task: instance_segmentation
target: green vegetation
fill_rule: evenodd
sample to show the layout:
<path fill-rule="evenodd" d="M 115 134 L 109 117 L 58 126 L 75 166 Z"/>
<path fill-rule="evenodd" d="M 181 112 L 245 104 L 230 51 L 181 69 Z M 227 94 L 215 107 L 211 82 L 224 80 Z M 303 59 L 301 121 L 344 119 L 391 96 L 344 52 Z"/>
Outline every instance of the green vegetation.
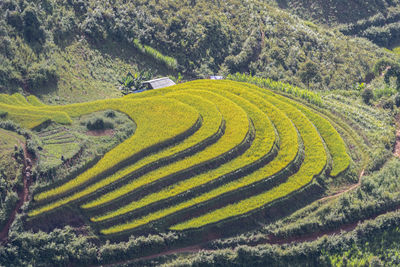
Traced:
<path fill-rule="evenodd" d="M 4 130 L 0 128 L 0 167 L 0 228 L 2 229 L 15 206 L 18 200 L 18 196 L 15 190 L 21 187 L 22 180 L 21 173 L 23 166 L 23 159 L 24 155 L 20 144 L 25 142 L 25 138 L 14 132 Z"/>
<path fill-rule="evenodd" d="M 170 68 L 175 69 L 178 67 L 178 64 L 176 59 L 168 56 L 166 56 L 161 53 L 155 49 L 147 45 L 145 45 L 141 44 L 139 40 L 135 39 L 133 42 L 135 47 L 140 51 L 163 63 Z"/>
<path fill-rule="evenodd" d="M 308 1 L 295 0 L 289 1 L 269 0 L 270 2 L 275 3 L 280 7 L 284 9 L 287 9 L 303 18 L 319 22 L 324 24 L 353 23 L 360 21 L 367 21 L 372 19 L 375 17 L 382 17 L 386 14 L 391 12 L 393 7 L 399 4 L 395 1 L 386 0 L 380 1 L 367 0 L 362 3 L 354 0 L 350 0 L 345 2 L 338 0 L 334 0 L 327 2 L 320 0 L 314 1 L 312 5 Z"/>
<path fill-rule="evenodd" d="M 361 82 L 371 71 L 374 62 L 385 55 L 389 57 L 394 54 L 377 48 L 367 41 L 355 39 L 347 39 L 338 31 L 324 28 L 301 19 L 281 10 L 267 2 L 255 0 L 250 2 L 237 1 L 210 3 L 206 0 L 173 2 L 166 0 L 156 2 L 152 0 L 129 2 L 119 0 L 112 4 L 104 1 L 68 2 L 50 0 L 43 4 L 26 1 L 15 2 L 6 0 L 0 9 L 1 15 L 5 18 L 0 26 L 3 39 L 1 46 L 0 86 L 3 91 L 14 92 L 26 90 L 41 97 L 46 103 L 71 103 L 118 96 L 118 78 L 130 71 L 133 73 L 151 69 L 155 71 L 155 75 L 176 76 L 178 71 L 185 77 L 203 78 L 217 72 L 225 76 L 238 72 L 247 72 L 259 77 L 267 78 L 317 90 L 330 89 L 349 89 L 357 82 Z M 311 79 L 304 79 L 304 72 L 298 71 L 304 62 L 313 62 L 320 72 Z M 350 4 L 358 7 L 341 10 L 332 14 L 343 14 L 360 10 L 360 14 L 372 15 L 352 0 Z M 331 8 L 335 10 L 338 4 L 335 0 Z M 349 19 L 360 16 L 343 16 Z M 322 7 L 318 2 L 315 9 Z M 398 36 L 393 31 L 392 36 Z"/>
<path fill-rule="evenodd" d="M 274 81 L 270 79 L 266 79 L 259 77 L 250 76 L 245 74 L 236 73 L 236 74 L 227 76 L 227 79 L 235 81 L 250 83 L 257 85 L 257 86 L 267 88 L 272 90 L 277 91 L 283 92 L 294 96 L 299 97 L 309 102 L 318 106 L 322 105 L 322 100 L 320 96 L 316 93 L 308 90 L 298 88 L 298 87 L 285 83 Z"/>
<path fill-rule="evenodd" d="M 143 72 L 133 74 L 130 72 L 120 81 L 119 82 L 121 85 L 120 89 L 124 95 L 126 95 L 132 93 L 136 91 L 143 90 L 147 89 L 143 82 L 147 80 L 150 80 L 152 76 L 152 72 L 148 72 L 142 71 Z"/>
<path fill-rule="evenodd" d="M 82 116 L 78 119 L 74 119 L 71 125 L 67 127 L 51 124 L 38 131 L 39 143 L 42 150 L 38 151 L 40 161 L 38 171 L 40 174 L 42 182 L 58 180 L 70 173 L 79 162 L 88 160 L 91 158 L 101 155 L 129 137 L 133 134 L 137 126 L 124 114 L 110 110 Z M 95 121 L 100 119 L 112 123 L 114 127 L 112 131 L 107 132 L 97 131 L 88 132 L 87 123 L 91 121 Z"/>

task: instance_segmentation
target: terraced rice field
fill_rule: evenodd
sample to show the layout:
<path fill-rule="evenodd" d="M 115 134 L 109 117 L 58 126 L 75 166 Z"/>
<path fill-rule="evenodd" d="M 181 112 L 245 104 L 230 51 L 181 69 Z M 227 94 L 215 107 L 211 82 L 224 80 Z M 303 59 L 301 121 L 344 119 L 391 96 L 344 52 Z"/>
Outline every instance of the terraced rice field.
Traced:
<path fill-rule="evenodd" d="M 40 132 L 39 137 L 41 139 L 43 146 L 39 152 L 41 160 L 45 162 L 46 165 L 53 167 L 60 165 L 62 162 L 62 157 L 66 160 L 71 158 L 77 154 L 80 150 L 81 146 L 78 141 L 80 140 L 74 134 L 69 132 L 68 127 L 62 126 L 55 129 L 47 130 Z"/>
<path fill-rule="evenodd" d="M 199 80 L 161 89 L 126 96 L 122 98 L 62 106 L 46 106 L 34 97 L 22 98 L 18 95 L 8 96 L 0 94 L 0 111 L 4 112 L 6 118 L 17 121 L 26 127 L 32 128 L 47 120 L 51 120 L 67 126 L 72 118 L 97 111 L 111 109 L 126 113 L 138 125 L 135 134 L 106 154 L 95 164 L 72 179 L 37 192 L 28 215 L 31 220 L 46 217 L 70 207 L 80 210 L 85 218 L 101 235 L 108 236 L 130 234 L 138 231 L 145 232 L 151 229 L 184 231 L 227 222 L 234 222 L 239 218 L 249 216 L 284 199 L 291 199 L 298 192 L 314 183 L 317 177 L 338 176 L 348 168 L 351 162 L 345 143 L 330 122 L 310 108 L 298 102 L 250 84 L 227 81 Z M 70 141 L 68 135 L 59 136 L 55 133 L 49 133 L 49 142 Z M 36 120 L 22 120 L 23 115 L 38 116 Z"/>

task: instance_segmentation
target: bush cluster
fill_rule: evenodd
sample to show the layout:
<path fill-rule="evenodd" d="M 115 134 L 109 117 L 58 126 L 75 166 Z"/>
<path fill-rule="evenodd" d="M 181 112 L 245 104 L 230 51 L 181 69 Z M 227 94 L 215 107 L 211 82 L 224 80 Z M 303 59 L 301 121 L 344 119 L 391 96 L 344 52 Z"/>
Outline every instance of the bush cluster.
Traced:
<path fill-rule="evenodd" d="M 114 128 L 114 124 L 111 121 L 105 120 L 102 118 L 94 118 L 96 119 L 89 120 L 86 124 L 87 129 L 90 130 L 94 131 L 97 130 L 103 130 L 112 129 Z"/>

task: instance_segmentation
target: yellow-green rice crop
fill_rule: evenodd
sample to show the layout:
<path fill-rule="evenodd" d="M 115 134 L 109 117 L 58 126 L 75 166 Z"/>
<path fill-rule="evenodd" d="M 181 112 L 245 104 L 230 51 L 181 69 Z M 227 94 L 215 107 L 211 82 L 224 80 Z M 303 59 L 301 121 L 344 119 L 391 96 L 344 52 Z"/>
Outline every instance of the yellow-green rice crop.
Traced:
<path fill-rule="evenodd" d="M 299 97 L 309 102 L 318 106 L 322 106 L 322 98 L 315 92 L 297 87 L 290 84 L 272 80 L 268 78 L 267 79 L 263 78 L 240 73 L 236 73 L 228 75 L 227 79 L 240 82 L 251 83 L 261 87 L 268 88 L 275 91 L 279 91 Z"/>
<path fill-rule="evenodd" d="M 158 153 L 150 155 L 140 160 L 136 163 L 126 168 L 119 170 L 114 174 L 108 177 L 103 179 L 98 182 L 83 189 L 82 191 L 76 192 L 70 196 L 61 199 L 39 208 L 33 211 L 36 214 L 45 212 L 61 206 L 88 195 L 124 177 L 148 164 L 183 151 L 192 147 L 200 142 L 213 136 L 220 130 L 223 118 L 221 114 L 215 105 L 215 104 L 201 97 L 187 94 L 183 93 L 172 93 L 167 95 L 167 97 L 175 99 L 196 108 L 202 116 L 203 123 L 200 129 L 182 142 L 170 148 L 165 149 Z"/>
<path fill-rule="evenodd" d="M 297 103 L 294 101 L 289 100 L 287 101 L 294 105 L 306 115 L 312 122 L 317 128 L 321 136 L 324 140 L 327 146 L 329 151 L 332 158 L 332 169 L 329 174 L 333 177 L 338 175 L 348 168 L 350 164 L 351 159 L 346 150 L 346 146 L 343 140 L 340 135 L 336 130 L 331 124 L 331 123 L 321 116 L 302 105 Z M 280 100 L 284 97 L 279 96 Z"/>
<path fill-rule="evenodd" d="M 16 93 L 12 95 L 11 94 L 10 98 L 14 99 L 14 103 L 17 105 L 24 106 L 30 106 L 30 104 L 29 104 L 24 96 L 18 93 Z"/>
<path fill-rule="evenodd" d="M 188 130 L 195 124 L 199 117 L 198 112 L 189 106 L 178 101 L 155 97 L 150 100 L 146 99 L 137 100 L 121 99 L 100 100 L 94 102 L 51 107 L 39 108 L 41 110 L 63 110 L 72 116 L 77 116 L 90 113 L 101 110 L 112 109 L 123 112 L 135 120 L 138 126 L 134 136 L 131 137 L 104 155 L 102 159 L 94 166 L 75 178 L 58 187 L 54 188 L 35 196 L 35 200 L 41 200 L 56 196 L 69 191 L 74 188 L 92 179 L 118 164 L 141 152 L 144 149 L 156 145 L 161 142 L 168 140 Z M 29 213 L 33 216 L 37 213 Z"/>
<path fill-rule="evenodd" d="M 27 98 L 27 102 L 28 101 L 30 105 L 35 106 L 39 106 L 37 107 L 41 106 L 43 107 L 44 105 L 37 97 L 33 95 L 29 95 Z"/>
<path fill-rule="evenodd" d="M 0 110 L 7 112 L 6 118 L 17 122 L 23 127 L 28 128 L 32 128 L 39 125 L 39 124 L 48 119 L 50 119 L 56 122 L 63 124 L 68 124 L 72 123 L 71 118 L 64 112 L 58 111 L 56 112 L 44 110 L 40 110 L 32 106 L 24 106 L 20 107 L 16 105 L 9 105 L 0 103 Z"/>
<path fill-rule="evenodd" d="M 25 113 L 21 114 L 22 113 L 7 113 L 6 118 L 10 120 L 18 122 L 18 124 L 25 128 L 32 129 L 36 127 L 49 120 L 51 119 L 42 115 L 33 115 Z"/>
<path fill-rule="evenodd" d="M 244 214 L 250 212 L 270 203 L 275 200 L 282 198 L 298 190 L 312 182 L 313 178 L 321 173 L 326 165 L 327 157 L 321 138 L 312 123 L 302 114 L 297 110 L 288 104 L 281 101 L 276 98 L 270 98 L 271 102 L 285 111 L 287 115 L 290 117 L 297 127 L 302 137 L 305 149 L 305 158 L 303 163 L 297 173 L 289 177 L 287 181 L 265 192 L 226 206 L 203 215 L 189 220 L 185 222 L 172 226 L 171 229 L 176 230 L 182 230 L 190 228 L 197 228 L 212 223 L 232 217 Z"/>
<path fill-rule="evenodd" d="M 0 94 L 0 103 L 6 104 L 9 105 L 13 105 L 15 104 L 11 99 L 9 95 L 5 94 Z"/>
<path fill-rule="evenodd" d="M 181 230 L 200 227 L 233 217 L 243 215 L 283 198 L 311 183 L 314 177 L 322 172 L 328 160 L 326 147 L 332 156 L 332 177 L 338 174 L 349 166 L 350 158 L 346 152 L 346 147 L 339 134 L 326 119 L 311 109 L 294 101 L 252 85 L 230 81 L 218 81 L 200 80 L 162 89 L 152 90 L 115 99 L 63 106 L 43 106 L 38 99 L 28 99 L 30 105 L 13 110 L 7 110 L 7 102 L 19 102 L 19 97 L 0 97 L 0 110 L 17 114 L 28 114 L 27 110 L 46 114 L 62 113 L 68 116 L 75 117 L 101 110 L 112 109 L 126 113 L 137 123 L 138 128 L 133 136 L 106 154 L 95 166 L 62 185 L 35 196 L 36 201 L 61 196 L 61 198 L 31 211 L 28 216 L 35 216 L 81 199 L 81 203 L 89 199 L 91 200 L 80 207 L 86 209 L 104 209 L 103 205 L 117 206 L 121 198 L 126 201 L 134 191 L 171 175 L 217 158 L 241 144 L 251 128 L 250 118 L 254 125 L 255 135 L 252 146 L 236 157 L 215 168 L 194 176 L 183 178 L 168 187 L 147 193 L 143 198 L 90 219 L 95 222 L 112 219 L 124 214 L 126 218 L 130 218 L 128 213 L 157 202 L 161 204 L 167 199 L 172 198 L 175 204 L 161 208 L 139 218 L 132 218 L 128 222 L 101 230 L 102 234 L 113 234 L 133 229 L 163 218 L 185 209 L 189 211 L 199 205 L 212 206 L 220 200 L 226 200 L 238 195 L 238 200 L 218 209 L 210 209 L 207 213 L 175 225 L 170 229 Z M 205 139 L 213 137 L 219 132 L 222 121 L 226 123 L 225 133 L 218 141 L 189 156 L 153 170 L 133 180 L 129 175 L 147 165 L 194 147 Z M 301 144 L 300 135 L 304 146 L 304 161 L 296 173 L 287 178 L 285 182 L 263 192 L 244 199 L 240 197 L 240 192 L 248 192 L 257 183 L 271 179 L 292 164 L 299 164 L 296 158 L 303 150 L 298 150 Z M 198 131 L 182 141 L 151 155 L 147 155 L 128 166 L 119 164 L 148 147 L 173 137 L 188 130 L 201 114 L 204 123 Z M 279 140 L 279 152 L 269 163 L 246 175 L 210 185 L 211 189 L 207 193 L 202 186 L 228 174 L 242 169 L 268 155 L 276 141 Z M 114 182 L 127 178 L 127 183 L 93 199 L 91 194 L 104 189 L 112 190 Z M 321 100 L 296 89 L 292 93 L 309 100 Z M 195 196 L 189 199 L 183 193 L 197 189 Z M 96 182 L 85 187 L 80 186 L 97 177 Z M 116 171 L 112 175 L 110 170 Z"/>
<path fill-rule="evenodd" d="M 271 120 L 275 125 L 280 137 L 280 150 L 276 158 L 266 166 L 246 176 L 234 181 L 221 186 L 204 194 L 179 204 L 156 212 L 123 225 L 117 225 L 101 232 L 105 234 L 113 233 L 135 228 L 147 223 L 161 218 L 185 208 L 191 207 L 202 202 L 209 200 L 223 194 L 264 179 L 276 173 L 286 167 L 295 158 L 298 151 L 298 147 L 297 132 L 289 118 L 281 111 L 258 96 L 248 92 L 246 94 L 246 90 L 237 86 L 237 85 L 228 89 L 225 88 L 233 93 L 244 96 L 249 100 L 258 105 L 264 112 L 268 114 Z M 190 83 L 190 87 L 195 87 L 195 83 Z M 223 88 L 220 85 L 221 91 Z"/>
<path fill-rule="evenodd" d="M 226 127 L 224 135 L 218 140 L 218 142 L 209 146 L 200 152 L 184 159 L 171 164 L 148 173 L 123 186 L 100 197 L 82 206 L 83 209 L 92 208 L 114 200 L 140 187 L 181 170 L 195 166 L 200 163 L 215 159 L 218 156 L 231 150 L 240 144 L 245 138 L 249 130 L 249 121 L 246 112 L 236 104 L 229 100 L 216 94 L 210 92 L 198 90 L 191 90 L 190 93 L 195 94 L 208 99 L 216 104 L 223 116 L 226 122 Z"/>
<path fill-rule="evenodd" d="M 218 93 L 234 102 L 244 109 L 252 120 L 254 124 L 256 135 L 251 147 L 243 154 L 215 169 L 180 182 L 174 184 L 158 192 L 149 195 L 137 201 L 134 201 L 114 211 L 112 211 L 104 215 L 92 218 L 93 221 L 102 221 L 134 210 L 164 199 L 175 196 L 181 193 L 207 183 L 221 176 L 229 173 L 249 165 L 260 159 L 270 153 L 276 140 L 276 138 L 273 126 L 267 115 L 254 105 L 242 98 L 222 90 L 219 88 L 215 90 L 209 89 L 213 92 Z M 197 89 L 193 85 L 189 85 L 188 88 Z"/>
<path fill-rule="evenodd" d="M 350 163 L 351 159 L 346 150 L 346 146 L 343 140 L 340 135 L 327 119 L 324 118 L 320 115 L 301 104 L 289 99 L 279 95 L 274 94 L 270 91 L 266 90 L 263 90 L 256 86 L 245 83 L 242 84 L 247 87 L 261 92 L 265 94 L 272 95 L 295 106 L 297 108 L 304 113 L 316 127 L 321 136 L 324 140 L 329 150 L 330 154 L 332 158 L 332 169 L 330 173 L 331 176 L 334 177 L 338 175 L 342 172 L 347 169 Z M 225 84 L 227 81 L 216 81 L 216 83 L 220 83 Z"/>

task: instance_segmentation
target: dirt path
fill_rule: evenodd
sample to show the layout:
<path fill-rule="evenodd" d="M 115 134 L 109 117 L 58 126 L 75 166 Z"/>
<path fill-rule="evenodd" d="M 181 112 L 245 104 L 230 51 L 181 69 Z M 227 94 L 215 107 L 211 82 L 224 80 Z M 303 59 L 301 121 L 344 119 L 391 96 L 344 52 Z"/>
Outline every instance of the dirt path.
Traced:
<path fill-rule="evenodd" d="M 348 188 L 344 190 L 342 190 L 338 192 L 333 195 L 328 196 L 320 199 L 317 201 L 325 201 L 330 199 L 335 198 L 343 194 L 353 190 L 357 188 L 361 185 L 363 176 L 364 176 L 365 170 L 363 169 L 360 174 L 359 176 L 358 183 L 353 185 Z"/>
<path fill-rule="evenodd" d="M 253 244 L 254 245 L 267 244 L 271 244 L 271 245 L 275 244 L 279 245 L 297 243 L 302 243 L 307 242 L 314 241 L 321 237 L 326 236 L 338 235 L 344 232 L 349 232 L 353 230 L 360 224 L 366 221 L 375 219 L 379 216 L 395 211 L 400 211 L 400 205 L 390 210 L 381 212 L 372 216 L 368 218 L 351 223 L 345 224 L 336 229 L 330 230 L 321 231 L 307 234 L 285 238 L 277 237 L 271 235 L 264 241 Z"/>
<path fill-rule="evenodd" d="M 396 117 L 396 124 L 397 128 L 396 135 L 396 141 L 393 153 L 395 157 L 396 157 L 400 158 L 400 112 Z"/>
<path fill-rule="evenodd" d="M 400 211 L 400 206 L 398 206 L 393 209 L 389 211 L 382 212 L 371 217 L 366 219 L 343 225 L 336 229 L 322 231 L 296 236 L 286 238 L 278 237 L 271 235 L 264 239 L 257 242 L 246 244 L 253 246 L 268 244 L 273 245 L 280 245 L 296 243 L 301 243 L 314 241 L 324 236 L 338 235 L 342 233 L 349 232 L 353 230 L 360 224 L 366 221 L 375 219 L 379 216 L 395 211 Z M 116 265 L 133 263 L 141 261 L 155 259 L 164 256 L 168 256 L 176 254 L 192 253 L 196 253 L 202 251 L 213 251 L 214 249 L 207 248 L 207 244 L 214 240 L 212 239 L 207 241 L 196 245 L 180 248 L 169 250 L 155 254 L 134 259 L 130 260 L 122 261 L 113 264 L 101 265 L 102 266 L 116 266 Z"/>
<path fill-rule="evenodd" d="M 92 136 L 112 136 L 116 133 L 115 132 L 113 129 L 109 129 L 105 130 L 97 130 L 87 131 L 87 133 L 85 134 Z"/>
<path fill-rule="evenodd" d="M 171 254 L 191 253 L 195 253 L 201 250 L 202 250 L 201 243 L 197 245 L 189 246 L 187 247 L 170 250 L 151 255 L 138 258 L 126 261 L 122 261 L 110 264 L 102 265 L 100 266 L 106 267 L 115 266 L 115 265 L 132 263 L 140 261 L 149 260 L 164 256 L 173 255 Z"/>
<path fill-rule="evenodd" d="M 400 131 L 399 129 L 396 133 L 396 142 L 394 150 L 394 156 L 400 158 Z"/>
<path fill-rule="evenodd" d="M 17 213 L 18 213 L 23 204 L 28 200 L 30 180 L 29 181 L 30 174 L 31 173 L 26 170 L 31 167 L 31 164 L 28 162 L 32 162 L 32 159 L 30 157 L 28 151 L 27 153 L 26 145 L 22 142 L 19 139 L 15 138 L 18 142 L 20 146 L 22 146 L 24 154 L 24 164 L 22 172 L 23 174 L 23 190 L 19 192 L 18 193 L 19 200 L 18 200 L 17 204 L 11 214 L 8 221 L 0 233 L 0 243 L 4 244 L 5 243 L 7 242 L 8 237 L 9 229 L 15 218 Z"/>

